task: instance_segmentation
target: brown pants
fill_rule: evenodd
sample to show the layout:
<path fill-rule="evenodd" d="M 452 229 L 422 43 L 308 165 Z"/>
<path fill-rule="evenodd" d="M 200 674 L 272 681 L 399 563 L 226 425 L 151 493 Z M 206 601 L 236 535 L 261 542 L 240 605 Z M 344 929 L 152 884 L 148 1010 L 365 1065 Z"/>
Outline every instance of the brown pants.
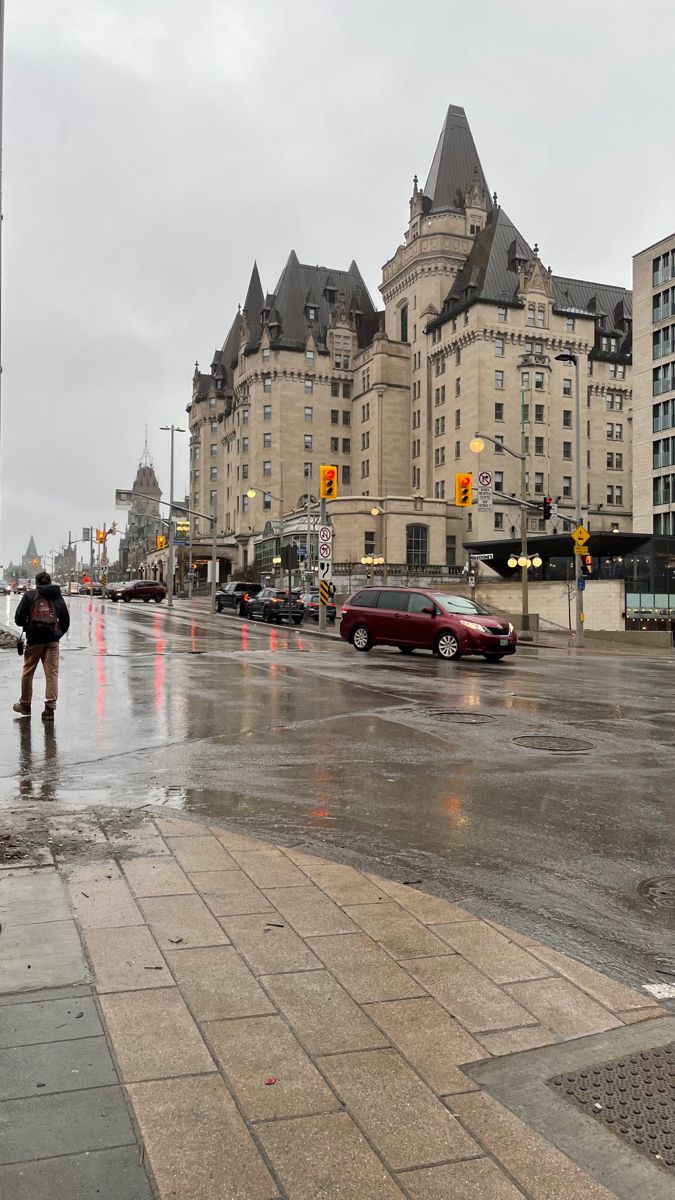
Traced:
<path fill-rule="evenodd" d="M 58 641 L 50 643 L 26 646 L 23 658 L 23 666 L 21 682 L 21 692 L 20 703 L 27 705 L 31 705 L 33 686 L 33 677 L 39 662 L 43 663 L 46 681 L 45 700 L 45 708 L 53 710 L 56 706 L 58 694 L 59 648 Z"/>

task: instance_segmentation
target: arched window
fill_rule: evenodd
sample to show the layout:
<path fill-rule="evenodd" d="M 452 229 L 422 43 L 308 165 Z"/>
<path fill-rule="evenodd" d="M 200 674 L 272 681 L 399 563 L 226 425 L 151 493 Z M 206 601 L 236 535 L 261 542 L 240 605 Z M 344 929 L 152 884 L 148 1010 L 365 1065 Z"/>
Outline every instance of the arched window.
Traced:
<path fill-rule="evenodd" d="M 408 305 L 404 304 L 400 311 L 400 339 L 403 343 L 408 341 Z"/>
<path fill-rule="evenodd" d="M 406 526 L 406 561 L 409 566 L 428 566 L 428 526 L 419 524 L 411 524 Z"/>

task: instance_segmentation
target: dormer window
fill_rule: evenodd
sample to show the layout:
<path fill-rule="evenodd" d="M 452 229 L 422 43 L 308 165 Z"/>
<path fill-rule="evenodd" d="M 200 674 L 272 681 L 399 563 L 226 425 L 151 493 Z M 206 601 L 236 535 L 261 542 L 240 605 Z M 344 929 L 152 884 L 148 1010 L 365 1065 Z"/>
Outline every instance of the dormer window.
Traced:
<path fill-rule="evenodd" d="M 266 324 L 269 320 L 271 310 L 265 306 L 261 312 L 261 320 L 262 324 Z"/>
<path fill-rule="evenodd" d="M 307 311 L 307 316 L 309 321 L 314 321 L 318 320 L 318 308 L 315 306 L 308 306 Z"/>
<path fill-rule="evenodd" d="M 336 304 L 336 289 L 327 287 L 324 293 L 328 304 L 332 306 Z"/>

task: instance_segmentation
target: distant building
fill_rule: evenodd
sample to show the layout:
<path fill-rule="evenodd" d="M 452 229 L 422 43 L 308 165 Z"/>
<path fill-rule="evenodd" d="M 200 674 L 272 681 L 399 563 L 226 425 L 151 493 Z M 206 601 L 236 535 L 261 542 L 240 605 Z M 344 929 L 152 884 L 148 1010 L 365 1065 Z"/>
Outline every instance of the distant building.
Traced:
<path fill-rule="evenodd" d="M 37 550 L 34 538 L 31 534 L 27 548 L 22 558 L 20 566 L 21 576 L 25 578 L 33 579 L 42 566 L 41 558 Z"/>
<path fill-rule="evenodd" d="M 120 540 L 119 554 L 121 578 L 137 577 L 144 574 L 146 556 L 155 549 L 157 535 L 161 533 L 164 527 L 160 514 L 160 501 L 162 493 L 156 475 L 146 440 L 132 490 L 132 501 L 128 514 L 126 531 Z"/>
<path fill-rule="evenodd" d="M 633 282 L 635 313 L 634 354 L 634 516 L 636 528 L 658 534 L 675 536 L 675 232 L 668 237 L 635 255 Z"/>

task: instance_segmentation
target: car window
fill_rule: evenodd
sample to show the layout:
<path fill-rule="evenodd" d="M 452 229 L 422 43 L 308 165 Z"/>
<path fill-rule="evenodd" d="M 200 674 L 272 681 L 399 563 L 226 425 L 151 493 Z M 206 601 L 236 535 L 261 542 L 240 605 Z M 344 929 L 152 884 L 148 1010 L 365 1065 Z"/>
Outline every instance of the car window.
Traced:
<path fill-rule="evenodd" d="M 413 592 L 409 598 L 409 612 L 419 614 L 423 613 L 425 609 L 433 608 L 433 602 L 431 598 L 421 593 Z"/>
<path fill-rule="evenodd" d="M 379 589 L 364 589 L 355 594 L 349 602 L 350 606 L 374 608 L 377 606 L 380 593 Z"/>
<path fill-rule="evenodd" d="M 459 614 L 474 614 L 489 615 L 490 610 L 473 601 L 468 598 L 455 595 L 448 595 L 436 594 L 433 599 L 443 608 L 449 612 Z"/>
<path fill-rule="evenodd" d="M 409 603 L 410 593 L 403 591 L 391 590 L 393 591 L 382 591 L 379 596 L 378 609 L 385 609 L 391 611 L 407 612 Z"/>

